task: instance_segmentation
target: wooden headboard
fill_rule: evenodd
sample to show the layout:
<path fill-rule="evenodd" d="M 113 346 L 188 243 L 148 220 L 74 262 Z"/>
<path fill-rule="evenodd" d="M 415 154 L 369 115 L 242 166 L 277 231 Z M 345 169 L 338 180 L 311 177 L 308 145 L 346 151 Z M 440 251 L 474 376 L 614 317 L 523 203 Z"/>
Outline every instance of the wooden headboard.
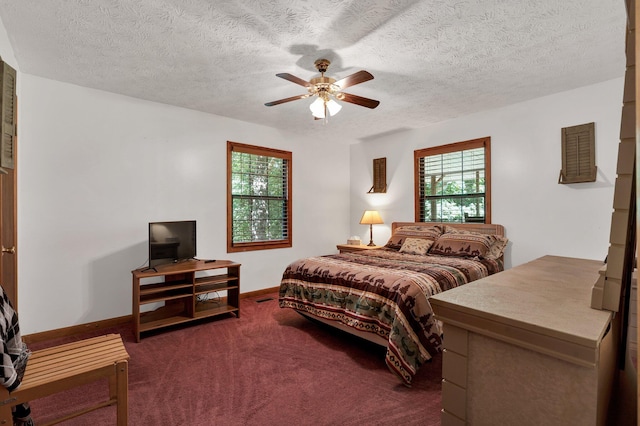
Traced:
<path fill-rule="evenodd" d="M 435 222 L 392 222 L 392 235 L 396 228 L 404 226 L 423 226 L 446 225 L 455 228 L 478 233 L 503 236 L 505 235 L 505 231 L 503 225 L 476 223 L 457 223 L 449 222 L 445 223 Z"/>

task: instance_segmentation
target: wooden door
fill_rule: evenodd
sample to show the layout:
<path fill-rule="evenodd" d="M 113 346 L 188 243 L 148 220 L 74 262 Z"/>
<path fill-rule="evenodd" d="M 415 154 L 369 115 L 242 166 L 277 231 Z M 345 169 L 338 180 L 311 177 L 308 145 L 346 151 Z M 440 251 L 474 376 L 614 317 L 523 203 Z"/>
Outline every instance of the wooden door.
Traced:
<path fill-rule="evenodd" d="M 4 169 L 8 174 L 0 174 L 0 240 L 2 248 L 0 266 L 0 283 L 17 311 L 17 263 L 16 240 L 16 188 L 15 169 Z"/>
<path fill-rule="evenodd" d="M 17 253 L 16 249 L 17 237 L 17 162 L 16 151 L 17 139 L 16 135 L 17 111 L 16 84 L 16 71 L 4 62 L 0 61 L 1 74 L 2 78 L 0 96 L 0 241 L 1 245 L 0 260 L 0 283 L 16 310 L 18 309 L 17 290 Z"/>

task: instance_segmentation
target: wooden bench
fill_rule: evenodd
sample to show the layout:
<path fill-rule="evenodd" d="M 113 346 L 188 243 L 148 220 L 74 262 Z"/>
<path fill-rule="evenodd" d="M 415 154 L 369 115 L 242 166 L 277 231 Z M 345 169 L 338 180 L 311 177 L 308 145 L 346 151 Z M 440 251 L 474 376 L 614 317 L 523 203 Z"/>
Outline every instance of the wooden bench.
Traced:
<path fill-rule="evenodd" d="M 10 394 L 5 387 L 0 386 L 0 425 L 12 425 L 11 407 L 17 405 L 108 377 L 109 389 L 109 399 L 55 420 L 47 424 L 52 425 L 110 405 L 117 404 L 117 426 L 125 426 L 127 422 L 128 361 L 129 357 L 119 334 L 111 334 L 35 351 L 29 359 L 21 385 Z"/>

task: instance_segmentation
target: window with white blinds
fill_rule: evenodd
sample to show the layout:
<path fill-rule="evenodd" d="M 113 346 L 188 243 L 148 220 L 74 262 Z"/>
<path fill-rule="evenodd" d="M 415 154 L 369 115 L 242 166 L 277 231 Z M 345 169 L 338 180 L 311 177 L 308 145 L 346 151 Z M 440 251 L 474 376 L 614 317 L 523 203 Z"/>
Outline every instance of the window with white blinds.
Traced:
<path fill-rule="evenodd" d="M 416 221 L 425 222 L 471 222 L 490 223 L 490 160 L 490 137 L 484 138 L 415 151 Z"/>
<path fill-rule="evenodd" d="M 228 239 L 228 252 L 232 252 L 287 247 L 291 247 L 291 152 L 235 143 L 228 141 Z"/>

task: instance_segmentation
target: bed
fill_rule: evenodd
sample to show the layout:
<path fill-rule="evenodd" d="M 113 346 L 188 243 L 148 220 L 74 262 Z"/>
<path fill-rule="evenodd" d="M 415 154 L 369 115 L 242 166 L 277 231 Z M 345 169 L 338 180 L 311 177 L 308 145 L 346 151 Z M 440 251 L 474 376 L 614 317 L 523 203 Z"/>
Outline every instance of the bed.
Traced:
<path fill-rule="evenodd" d="M 468 223 L 460 224 L 440 223 L 393 222 L 390 240 L 382 248 L 299 259 L 287 266 L 283 274 L 279 291 L 279 304 L 281 308 L 291 308 L 306 316 L 375 342 L 386 347 L 385 361 L 390 370 L 399 376 L 405 385 L 409 386 L 418 369 L 442 349 L 441 324 L 434 317 L 428 300 L 430 296 L 504 270 L 503 252 L 507 244 L 503 225 Z"/>

